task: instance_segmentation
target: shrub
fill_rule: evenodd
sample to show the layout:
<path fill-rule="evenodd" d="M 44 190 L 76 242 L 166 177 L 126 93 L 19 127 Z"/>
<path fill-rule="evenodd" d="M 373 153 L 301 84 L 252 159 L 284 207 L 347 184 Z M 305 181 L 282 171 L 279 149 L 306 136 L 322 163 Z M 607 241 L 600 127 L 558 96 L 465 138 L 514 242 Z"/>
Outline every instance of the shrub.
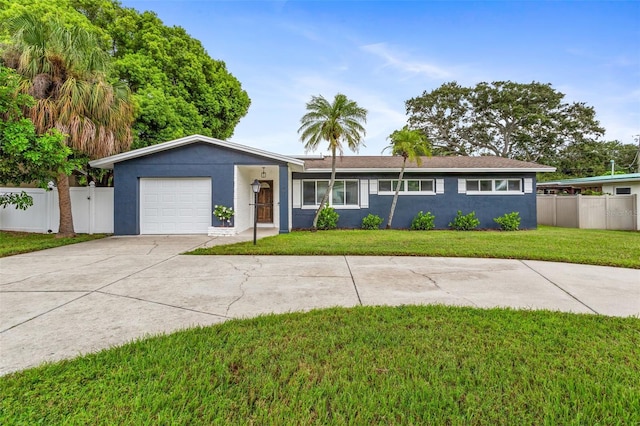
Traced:
<path fill-rule="evenodd" d="M 317 228 L 323 230 L 336 229 L 339 216 L 335 209 L 331 207 L 324 207 L 320 213 L 317 224 Z"/>
<path fill-rule="evenodd" d="M 600 191 L 596 191 L 588 189 L 581 192 L 581 195 L 594 196 L 600 196 L 604 195 L 604 192 Z"/>
<path fill-rule="evenodd" d="M 500 227 L 504 231 L 514 231 L 518 230 L 520 225 L 521 219 L 518 212 L 510 212 L 512 213 L 507 213 L 502 216 L 493 219 Z"/>
<path fill-rule="evenodd" d="M 383 220 L 382 218 L 377 215 L 369 214 L 367 216 L 362 219 L 362 223 L 361 228 L 365 230 L 374 230 L 379 229 L 380 226 Z"/>
<path fill-rule="evenodd" d="M 413 219 L 411 225 L 411 230 L 430 230 L 434 229 L 435 225 L 435 216 L 431 212 L 423 213 L 421 210 Z"/>
<path fill-rule="evenodd" d="M 449 227 L 454 229 L 460 231 L 472 230 L 478 227 L 480 223 L 479 219 L 476 218 L 475 211 L 473 211 L 467 215 L 463 215 L 459 209 L 453 221 L 449 223 Z"/>
<path fill-rule="evenodd" d="M 221 222 L 223 227 L 231 224 L 231 219 L 235 213 L 231 207 L 227 207 L 222 205 L 215 205 L 214 208 L 213 215 Z"/>

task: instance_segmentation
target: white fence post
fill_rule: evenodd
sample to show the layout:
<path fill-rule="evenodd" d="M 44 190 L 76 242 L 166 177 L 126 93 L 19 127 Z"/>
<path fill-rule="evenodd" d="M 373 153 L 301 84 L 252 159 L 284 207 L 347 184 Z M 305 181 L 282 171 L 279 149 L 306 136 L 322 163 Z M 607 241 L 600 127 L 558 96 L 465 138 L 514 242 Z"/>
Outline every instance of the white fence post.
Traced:
<path fill-rule="evenodd" d="M 586 227 L 585 226 L 585 220 L 583 212 L 584 208 L 585 201 L 582 194 L 578 194 L 577 197 L 576 211 L 577 219 L 577 227 L 581 229 Z"/>
<path fill-rule="evenodd" d="M 88 194 L 89 202 L 89 227 L 88 232 L 90 235 L 94 233 L 95 223 L 95 184 L 92 180 L 89 185 L 89 196 Z"/>
<path fill-rule="evenodd" d="M 605 193 L 604 198 L 604 207 L 605 223 L 605 227 L 607 230 L 611 229 L 611 215 L 609 209 L 609 195 Z"/>

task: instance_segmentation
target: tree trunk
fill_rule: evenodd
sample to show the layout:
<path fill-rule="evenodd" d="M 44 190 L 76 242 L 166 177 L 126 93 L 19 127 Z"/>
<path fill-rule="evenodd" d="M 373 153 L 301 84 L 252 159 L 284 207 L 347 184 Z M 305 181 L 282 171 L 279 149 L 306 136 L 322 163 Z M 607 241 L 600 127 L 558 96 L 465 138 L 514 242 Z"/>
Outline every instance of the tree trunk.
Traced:
<path fill-rule="evenodd" d="M 406 163 L 406 157 L 404 157 L 402 167 L 399 176 L 399 180 L 396 186 L 395 192 L 390 211 L 388 222 L 385 229 L 391 229 L 392 222 L 398 198 L 399 192 L 401 186 Z"/>
<path fill-rule="evenodd" d="M 56 236 L 57 238 L 74 237 L 75 235 L 73 224 L 71 201 L 69 187 L 69 176 L 62 173 L 57 176 L 57 183 L 59 206 L 60 219 L 58 232 Z"/>
<path fill-rule="evenodd" d="M 335 148 L 332 148 L 332 170 L 330 180 L 328 185 L 327 190 L 322 199 L 318 209 L 314 217 L 313 221 L 312 230 L 315 231 L 317 230 L 317 224 L 320 214 L 322 210 L 328 202 L 330 194 L 332 193 L 332 191 L 335 179 L 336 171 L 336 152 Z"/>

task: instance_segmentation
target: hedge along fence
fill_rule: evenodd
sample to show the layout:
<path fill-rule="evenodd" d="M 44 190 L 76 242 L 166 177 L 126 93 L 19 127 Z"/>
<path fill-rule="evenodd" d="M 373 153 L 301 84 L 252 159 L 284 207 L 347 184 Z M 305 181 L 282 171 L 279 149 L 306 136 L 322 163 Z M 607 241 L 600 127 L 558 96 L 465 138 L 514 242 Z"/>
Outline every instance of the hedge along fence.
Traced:
<path fill-rule="evenodd" d="M 571 196 L 557 195 L 537 195 L 537 224 L 542 225 L 588 229 L 625 230 L 640 230 L 640 220 L 638 216 L 638 194 L 631 195 L 611 195 L 593 196 L 575 195 Z"/>
<path fill-rule="evenodd" d="M 26 210 L 20 210 L 10 206 L 0 209 L 0 230 L 11 231 L 19 231 L 39 233 L 46 233 L 50 232 L 57 233 L 59 225 L 59 209 L 57 187 L 50 190 L 35 188 L 17 188 L 1 187 L 0 194 L 25 192 L 33 198 L 33 205 Z M 114 188 L 88 186 L 70 188 L 74 228 L 77 233 L 113 233 L 114 227 Z"/>

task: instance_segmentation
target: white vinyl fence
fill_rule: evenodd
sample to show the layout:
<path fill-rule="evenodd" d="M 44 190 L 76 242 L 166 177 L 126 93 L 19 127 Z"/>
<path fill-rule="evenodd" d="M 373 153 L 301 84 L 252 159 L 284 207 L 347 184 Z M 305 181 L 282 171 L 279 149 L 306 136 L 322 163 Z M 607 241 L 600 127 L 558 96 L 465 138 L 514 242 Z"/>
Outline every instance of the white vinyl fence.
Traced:
<path fill-rule="evenodd" d="M 638 216 L 638 194 L 614 196 L 610 195 L 594 196 L 575 195 L 571 196 L 559 195 L 537 195 L 537 223 L 541 225 L 590 229 L 629 230 L 639 230 L 640 226 Z"/>
<path fill-rule="evenodd" d="M 27 192 L 33 199 L 33 205 L 26 210 L 19 210 L 12 206 L 0 209 L 0 230 L 21 231 L 39 233 L 57 233 L 59 226 L 59 209 L 57 188 L 46 190 L 38 188 L 0 188 L 0 194 Z M 92 185 L 87 187 L 74 187 L 70 188 L 74 229 L 77 233 L 113 233 L 114 192 L 112 188 L 95 187 Z"/>

